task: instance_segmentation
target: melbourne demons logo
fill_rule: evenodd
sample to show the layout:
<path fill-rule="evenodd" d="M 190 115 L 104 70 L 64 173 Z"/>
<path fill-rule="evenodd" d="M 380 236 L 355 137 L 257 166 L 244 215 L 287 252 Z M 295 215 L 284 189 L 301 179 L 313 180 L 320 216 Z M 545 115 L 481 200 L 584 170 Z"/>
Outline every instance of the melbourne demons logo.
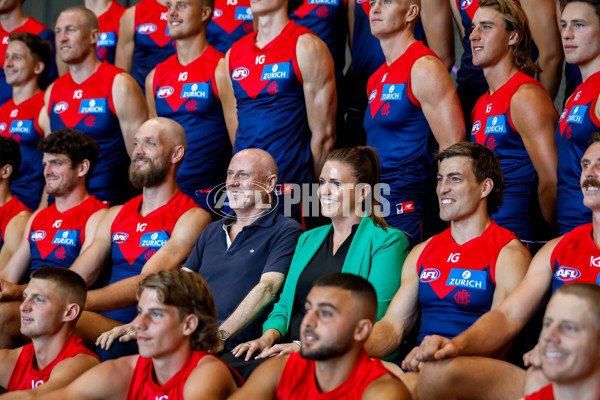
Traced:
<path fill-rule="evenodd" d="M 162 86 L 164 87 L 160 87 L 157 92 L 157 97 L 160 98 L 166 98 L 170 96 L 174 93 L 174 88 L 170 86 Z"/>
<path fill-rule="evenodd" d="M 147 23 L 140 25 L 137 30 L 137 32 L 141 34 L 148 35 L 154 33 L 157 29 L 156 25 L 151 23 Z"/>
<path fill-rule="evenodd" d="M 563 266 L 562 266 L 555 272 L 554 277 L 562 281 L 569 281 L 577 278 L 581 276 L 581 275 L 580 271 L 574 268 Z"/>
<path fill-rule="evenodd" d="M 232 73 L 232 79 L 238 81 L 243 79 L 249 75 L 249 71 L 247 68 L 243 67 L 237 67 Z"/>
<path fill-rule="evenodd" d="M 114 233 L 112 237 L 112 242 L 119 244 L 123 243 L 124 242 L 128 239 L 128 234 L 123 232 L 116 232 L 118 233 Z"/>
<path fill-rule="evenodd" d="M 432 282 L 436 280 L 440 277 L 440 271 L 434 268 L 429 268 L 423 270 L 420 275 L 420 281 L 424 283 L 428 283 Z"/>
<path fill-rule="evenodd" d="M 69 106 L 67 102 L 61 101 L 55 105 L 53 109 L 56 114 L 60 114 L 67 110 Z"/>
<path fill-rule="evenodd" d="M 46 235 L 46 232 L 42 230 L 37 230 L 39 231 L 32 232 L 31 236 L 31 240 L 34 241 L 39 241 L 44 239 Z"/>

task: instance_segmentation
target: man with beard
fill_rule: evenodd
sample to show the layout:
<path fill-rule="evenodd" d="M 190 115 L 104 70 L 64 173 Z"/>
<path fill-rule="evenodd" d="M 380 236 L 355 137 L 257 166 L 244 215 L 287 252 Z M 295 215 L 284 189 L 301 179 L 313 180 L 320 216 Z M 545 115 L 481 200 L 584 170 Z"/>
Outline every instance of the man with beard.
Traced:
<path fill-rule="evenodd" d="M 411 399 L 410 394 L 403 384 L 386 369 L 379 360 L 371 360 L 363 347 L 372 329 L 377 311 L 377 299 L 375 291 L 371 284 L 363 278 L 352 274 L 334 273 L 322 277 L 316 280 L 306 299 L 305 312 L 301 328 L 301 352 L 283 356 L 275 357 L 259 366 L 244 386 L 229 399 L 251 399 L 266 399 L 329 398 L 366 399 Z"/>
<path fill-rule="evenodd" d="M 209 214 L 197 206 L 195 202 L 179 190 L 176 180 L 177 172 L 185 154 L 186 140 L 184 129 L 174 121 L 163 118 L 154 118 L 141 125 L 134 137 L 132 160 L 129 170 L 129 178 L 134 187 L 143 190 L 143 194 L 122 205 L 111 208 L 101 220 L 94 240 L 90 246 L 73 264 L 72 269 L 80 274 L 89 286 L 95 283 L 108 262 L 112 267 L 109 285 L 100 289 L 89 291 L 84 312 L 77 326 L 77 332 L 89 345 L 93 345 L 100 334 L 122 324 L 131 322 L 136 316 L 136 287 L 145 276 L 162 270 L 178 268 L 184 258 L 189 255 L 199 234 L 211 220 Z"/>
<path fill-rule="evenodd" d="M 106 206 L 87 192 L 87 183 L 98 159 L 98 149 L 92 138 L 66 127 L 41 139 L 37 147 L 43 154 L 44 175 L 46 183 L 46 193 L 56 198 L 53 205 L 35 212 L 30 218 L 26 226 L 24 236 L 15 253 L 5 265 L 0 265 L 0 334 L 0 348 L 11 348 L 15 346 L 14 339 L 25 340 L 20 333 L 20 317 L 19 308 L 26 285 L 17 285 L 24 278 L 43 266 L 51 266 L 68 268 L 84 249 L 91 244 L 99 222 L 106 211 Z"/>

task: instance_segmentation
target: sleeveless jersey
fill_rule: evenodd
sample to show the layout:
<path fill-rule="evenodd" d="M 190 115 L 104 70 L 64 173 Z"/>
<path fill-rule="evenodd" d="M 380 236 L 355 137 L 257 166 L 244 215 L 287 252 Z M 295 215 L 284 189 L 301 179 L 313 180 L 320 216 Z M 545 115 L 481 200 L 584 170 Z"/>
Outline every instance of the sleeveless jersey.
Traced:
<path fill-rule="evenodd" d="M 580 185 L 581 166 L 580 161 L 588 146 L 588 142 L 593 132 L 600 130 L 600 122 L 595 114 L 595 106 L 600 93 L 600 72 L 596 72 L 576 88 L 574 93 L 568 100 L 560 117 L 556 133 L 556 140 L 558 153 L 557 184 L 557 219 L 560 233 L 563 234 L 580 225 L 591 222 L 592 218 L 592 211 L 583 205 L 583 196 Z"/>
<path fill-rule="evenodd" d="M 538 391 L 529 395 L 525 396 L 525 400 L 554 400 L 553 388 L 553 384 L 549 384 Z"/>
<path fill-rule="evenodd" d="M 537 81 L 520 71 L 515 74 L 501 87 L 492 94 L 488 92 L 478 100 L 473 111 L 473 122 L 470 141 L 479 143 L 491 149 L 500 160 L 505 180 L 504 201 L 498 212 L 491 217 L 501 226 L 515 233 L 520 239 L 533 240 L 532 216 L 536 213 L 534 209 L 537 203 L 537 175 L 519 132 L 517 132 L 512 122 L 510 111 L 510 102 L 515 92 L 524 84 L 533 84 L 543 88 Z"/>
<path fill-rule="evenodd" d="M 290 14 L 290 18 L 300 25 L 304 26 L 309 29 L 323 41 L 328 47 L 334 61 L 336 80 L 342 76 L 345 64 L 346 46 L 348 34 L 347 4 L 348 0 L 304 0 L 301 6 L 296 10 Z"/>
<path fill-rule="evenodd" d="M 510 241 L 517 239 L 515 235 L 492 221 L 482 235 L 461 245 L 456 244 L 451 235 L 451 228 L 434 236 L 423 250 L 417 263 L 419 278 L 419 301 L 421 308 L 421 327 L 419 332 L 418 343 L 426 336 L 435 334 L 452 338 L 468 328 L 482 315 L 491 309 L 496 285 L 495 276 L 497 259 L 500 252 Z"/>
<path fill-rule="evenodd" d="M 62 361 L 80 354 L 84 354 L 99 358 L 85 346 L 84 341 L 72 333 L 62 347 L 56 358 L 42 369 L 38 370 L 34 369 L 33 362 L 35 355 L 35 350 L 32 342 L 23 347 L 18 358 L 10 378 L 7 388 L 8 391 L 27 390 L 34 389 L 40 385 L 48 381 L 55 366 Z"/>
<path fill-rule="evenodd" d="M 10 32 L 5 31 L 0 24 L 0 106 L 12 98 L 12 87 L 6 83 L 4 68 L 5 60 L 5 53 L 9 43 L 9 34 L 16 33 L 26 32 L 40 36 L 43 39 L 50 43 L 51 47 L 51 52 L 50 69 L 48 77 L 45 82 L 40 81 L 40 87 L 44 89 L 59 76 L 55 60 L 55 49 L 54 32 L 42 23 L 31 17 L 22 25 Z"/>
<path fill-rule="evenodd" d="M 253 31 L 253 15 L 250 6 L 250 0 L 215 0 L 215 6 L 212 18 L 207 28 L 206 35 L 209 44 L 215 47 L 220 52 L 225 53 L 235 42 Z"/>
<path fill-rule="evenodd" d="M 38 207 L 45 184 L 42 162 L 43 153 L 37 149 L 38 141 L 45 135 L 38 123 L 38 117 L 44 104 L 44 92 L 39 92 L 30 98 L 17 105 L 11 99 L 0 108 L 0 134 L 7 137 L 11 137 L 18 142 L 22 161 L 18 171 L 12 171 L 16 174 L 16 178 L 10 185 L 11 192 L 16 195 L 33 211 Z"/>
<path fill-rule="evenodd" d="M 592 239 L 592 224 L 590 223 L 574 229 L 570 232 L 564 235 L 554 249 L 551 256 L 552 275 L 552 293 L 564 284 L 576 282 L 595 283 L 600 285 L 600 249 L 597 248 Z"/>
<path fill-rule="evenodd" d="M 369 103 L 365 114 L 364 125 L 367 135 L 367 145 L 376 148 L 381 162 L 381 182 L 391 185 L 388 197 L 392 207 L 396 207 L 394 199 L 401 197 L 407 201 L 423 203 L 429 192 L 433 176 L 431 170 L 431 151 L 428 147 L 431 134 L 429 125 L 418 101 L 411 91 L 410 73 L 413 65 L 420 57 L 436 55 L 421 42 L 414 42 L 405 53 L 389 66 L 385 62 L 371 77 L 368 83 Z M 392 210 L 392 212 L 405 213 L 406 210 Z M 413 204 L 412 212 L 417 207 Z"/>
<path fill-rule="evenodd" d="M 204 208 L 208 210 L 205 199 L 207 193 L 212 188 L 225 181 L 228 164 L 231 157 L 231 146 L 215 81 L 215 67 L 223 55 L 210 45 L 198 59 L 184 66 L 179 63 L 175 54 L 156 67 L 153 84 L 153 92 L 158 116 L 172 119 L 182 125 L 186 133 L 187 141 L 186 155 L 178 171 L 177 182 L 181 191 L 191 197 Z M 178 78 L 182 76 L 186 77 L 182 80 Z"/>
<path fill-rule="evenodd" d="M 205 356 L 212 357 L 222 362 L 220 359 L 213 355 L 199 350 L 194 350 L 190 355 L 180 370 L 163 385 L 161 386 L 155 383 L 153 379 L 153 363 L 152 359 L 139 356 L 133 373 L 127 396 L 127 400 L 150 399 L 183 399 L 183 392 L 186 381 L 198 364 Z M 242 385 L 243 381 L 237 372 L 227 365 L 238 386 Z"/>
<path fill-rule="evenodd" d="M 127 8 L 115 0 L 113 1 L 107 10 L 98 17 L 100 28 L 100 32 L 96 48 L 97 57 L 102 61 L 106 61 L 111 64 L 115 64 L 116 46 L 119 32 L 120 18 Z"/>
<path fill-rule="evenodd" d="M 14 217 L 20 213 L 24 211 L 31 211 L 28 207 L 21 203 L 17 197 L 13 196 L 7 203 L 0 207 L 0 250 L 4 242 L 4 239 L 7 226 Z"/>
<path fill-rule="evenodd" d="M 100 148 L 98 162 L 91 176 L 89 186 L 89 192 L 101 200 L 110 202 L 112 205 L 121 204 L 127 199 L 128 185 L 126 177 L 130 161 L 126 149 L 118 118 L 114 106 L 112 94 L 113 80 L 122 70 L 103 61 L 96 72 L 80 84 L 74 82 L 69 72 L 62 76 L 55 82 L 50 95 L 50 104 L 49 111 L 51 130 L 55 131 L 65 126 L 81 131 L 94 139 Z"/>
<path fill-rule="evenodd" d="M 131 75 L 138 83 L 144 92 L 145 90 L 145 79 L 148 73 L 159 63 L 165 60 L 176 52 L 175 42 L 169 35 L 167 19 L 167 8 L 155 0 L 143 0 L 135 6 L 134 29 L 134 38 L 135 44 L 132 62 L 132 68 Z"/>
<path fill-rule="evenodd" d="M 99 210 L 108 207 L 93 196 L 89 197 L 78 205 L 62 213 L 57 210 L 55 203 L 43 209 L 37 214 L 32 222 L 29 237 L 31 260 L 30 273 L 44 266 L 52 266 L 69 268 L 79 255 L 81 247 L 85 240 L 85 227 L 90 216 Z"/>
<path fill-rule="evenodd" d="M 112 270 L 109 284 L 122 280 L 129 277 L 139 275 L 144 265 L 169 239 L 176 223 L 183 214 L 197 205 L 189 197 L 178 190 L 174 196 L 164 205 L 145 216 L 140 216 L 139 211 L 143 199 L 143 195 L 138 196 L 128 202 L 122 207 L 111 226 L 112 256 Z M 129 323 L 136 317 L 136 306 L 123 309 L 101 313 L 108 317 L 124 323 Z"/>
<path fill-rule="evenodd" d="M 234 92 L 237 102 L 238 127 L 233 151 L 234 153 L 247 148 L 259 148 L 271 154 L 277 162 L 279 173 L 279 183 L 303 183 L 312 181 L 312 171 L 310 147 L 311 134 L 309 129 L 301 76 L 296 57 L 296 44 L 301 35 L 310 33 L 309 30 L 290 21 L 278 36 L 260 50 L 254 43 L 257 32 L 249 34 L 233 45 L 230 52 L 229 65 Z"/>
<path fill-rule="evenodd" d="M 352 370 L 346 380 L 340 385 L 329 392 L 321 393 L 318 388 L 315 379 L 315 361 L 303 358 L 299 353 L 293 353 L 289 356 L 276 389 L 276 399 L 281 400 L 303 399 L 308 400 L 327 400 L 331 399 L 346 400 L 361 399 L 364 391 L 373 381 L 390 372 L 383 366 L 380 360 L 376 359 L 371 359 L 363 348 Z"/>

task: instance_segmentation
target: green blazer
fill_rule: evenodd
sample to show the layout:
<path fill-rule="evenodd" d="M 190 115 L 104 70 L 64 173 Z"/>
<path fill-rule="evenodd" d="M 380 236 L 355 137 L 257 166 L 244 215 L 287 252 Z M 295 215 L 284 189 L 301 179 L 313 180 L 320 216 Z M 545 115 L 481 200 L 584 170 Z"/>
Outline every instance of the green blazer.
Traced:
<path fill-rule="evenodd" d="M 383 317 L 392 299 L 400 285 L 402 267 L 408 252 L 409 243 L 404 233 L 394 228 L 387 228 L 387 232 L 373 223 L 371 217 L 363 217 L 350 246 L 342 268 L 342 272 L 355 274 L 365 278 L 373 285 L 377 293 L 378 305 L 377 320 Z M 283 337 L 288 331 L 293 307 L 297 283 L 300 275 L 326 239 L 333 225 L 328 225 L 308 231 L 300 236 L 281 295 L 263 326 L 263 332 L 269 329 L 277 329 Z"/>

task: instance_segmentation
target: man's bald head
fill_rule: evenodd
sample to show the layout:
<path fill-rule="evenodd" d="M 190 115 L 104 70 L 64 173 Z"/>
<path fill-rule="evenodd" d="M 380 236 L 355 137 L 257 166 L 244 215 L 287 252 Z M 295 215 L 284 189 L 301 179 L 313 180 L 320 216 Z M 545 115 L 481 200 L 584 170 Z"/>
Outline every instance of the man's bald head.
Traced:
<path fill-rule="evenodd" d="M 255 171 L 260 173 L 262 176 L 267 177 L 273 175 L 277 176 L 278 172 L 277 165 L 275 159 L 267 152 L 260 149 L 253 148 L 249 149 L 246 149 L 239 152 L 234 155 L 231 161 L 232 163 L 236 160 L 244 159 L 252 164 Z"/>
<path fill-rule="evenodd" d="M 181 146 L 185 149 L 187 148 L 187 141 L 184 128 L 178 123 L 170 119 L 162 117 L 156 117 L 145 122 L 138 128 L 138 132 L 155 132 L 160 140 L 171 145 L 172 147 Z"/>
<path fill-rule="evenodd" d="M 98 19 L 94 13 L 90 10 L 85 7 L 81 6 L 72 6 L 62 11 L 60 14 L 73 13 L 80 15 L 82 25 L 86 27 L 90 33 L 94 30 L 99 30 L 99 23 Z"/>

